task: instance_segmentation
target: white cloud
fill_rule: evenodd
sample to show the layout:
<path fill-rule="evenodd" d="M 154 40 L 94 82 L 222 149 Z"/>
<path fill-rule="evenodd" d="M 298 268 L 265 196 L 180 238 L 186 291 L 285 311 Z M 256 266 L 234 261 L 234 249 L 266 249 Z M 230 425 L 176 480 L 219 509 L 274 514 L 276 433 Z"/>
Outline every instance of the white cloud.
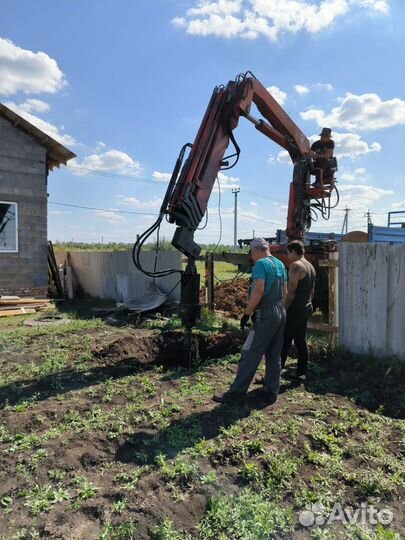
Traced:
<path fill-rule="evenodd" d="M 276 41 L 280 32 L 286 32 L 295 33 L 304 30 L 310 33 L 317 33 L 331 26 L 337 18 L 347 14 L 355 8 L 366 8 L 375 13 L 384 14 L 388 12 L 388 5 L 386 0 L 323 0 L 316 2 L 309 0 L 196 0 L 195 7 L 189 8 L 183 16 L 178 16 L 171 20 L 176 27 L 184 28 L 188 34 L 204 36 L 213 35 L 227 38 L 240 37 L 246 39 L 254 39 L 263 36 Z"/>
<path fill-rule="evenodd" d="M 56 61 L 43 52 L 33 52 L 29 50 L 21 48 L 8 39 L 0 38 L 0 94 L 7 95 L 11 95 L 18 92 L 29 93 L 54 93 L 61 89 L 65 84 L 64 76 Z"/>
<path fill-rule="evenodd" d="M 284 164 L 288 163 L 290 164 L 292 163 L 291 158 L 289 154 L 286 150 L 283 150 L 279 152 L 277 158 L 276 158 L 279 163 L 283 163 Z"/>
<path fill-rule="evenodd" d="M 340 232 L 343 224 L 344 212 L 345 207 L 349 208 L 348 221 L 349 219 L 349 231 L 367 229 L 367 220 L 366 215 L 369 210 L 379 212 L 372 216 L 373 224 L 386 225 L 386 215 L 378 215 L 383 211 L 382 204 L 384 199 L 394 194 L 393 190 L 388 190 L 380 188 L 367 184 L 358 185 L 356 184 L 338 184 L 340 199 L 339 206 L 331 212 L 331 219 L 326 222 L 321 219 L 312 227 L 312 230 L 316 230 Z"/>
<path fill-rule="evenodd" d="M 276 158 L 271 154 L 270 154 L 267 160 L 267 163 L 270 165 L 272 165 L 274 162 L 275 164 Z"/>
<path fill-rule="evenodd" d="M 304 95 L 308 93 L 309 91 L 309 87 L 306 85 L 305 85 L 298 84 L 294 86 L 295 91 L 300 95 Z"/>
<path fill-rule="evenodd" d="M 315 120 L 319 126 L 329 126 L 333 128 L 341 128 L 349 130 L 376 130 L 391 127 L 396 125 L 405 124 L 405 101 L 398 98 L 394 98 L 383 102 L 378 95 L 373 93 L 369 94 L 357 95 L 347 93 L 345 98 L 339 98 L 339 105 L 335 107 L 328 113 L 320 109 L 310 109 L 301 113 L 301 117 L 305 120 Z"/>
<path fill-rule="evenodd" d="M 35 115 L 31 114 L 31 111 L 40 112 L 45 112 L 50 110 L 50 106 L 46 103 L 40 100 L 34 99 L 30 99 L 20 104 L 13 102 L 6 102 L 5 105 L 52 138 L 65 145 L 70 146 L 75 146 L 78 142 L 71 136 L 60 131 L 63 130 L 63 125 L 59 128 L 53 124 L 42 119 Z"/>
<path fill-rule="evenodd" d="M 168 182 L 172 176 L 171 173 L 167 173 L 156 171 L 155 170 L 152 174 L 152 176 L 155 181 L 162 182 Z"/>
<path fill-rule="evenodd" d="M 324 91 L 329 91 L 329 92 L 333 90 L 333 85 L 329 83 L 323 83 L 320 82 L 309 85 L 310 84 L 300 84 L 294 85 L 294 88 L 296 92 L 300 95 L 305 95 L 309 93 L 311 89 L 319 90 Z"/>
<path fill-rule="evenodd" d="M 362 6 L 363 7 L 369 7 L 373 9 L 378 12 L 384 13 L 384 14 L 388 13 L 389 9 L 388 3 L 387 0 L 357 0 L 358 4 Z"/>
<path fill-rule="evenodd" d="M 375 187 L 371 185 L 344 184 L 339 186 L 339 192 L 341 196 L 341 202 L 346 203 L 351 206 L 356 208 L 359 206 L 369 206 L 383 197 L 394 194 L 394 191 Z"/>
<path fill-rule="evenodd" d="M 369 177 L 365 168 L 364 167 L 360 167 L 353 170 L 355 171 L 350 171 L 346 170 L 339 175 L 339 180 L 345 182 L 354 182 L 352 181 L 359 182 L 365 182 Z"/>
<path fill-rule="evenodd" d="M 336 132 L 332 135 L 335 142 L 335 148 L 334 155 L 339 158 L 348 157 L 353 159 L 358 157 L 358 156 L 374 152 L 381 152 L 381 146 L 377 141 L 370 144 L 363 140 L 362 140 L 360 135 L 353 133 L 340 133 Z M 319 136 L 315 137 L 319 139 Z"/>
<path fill-rule="evenodd" d="M 267 87 L 267 91 L 273 96 L 280 105 L 284 105 L 285 102 L 287 98 L 287 93 L 278 88 L 279 87 L 272 85 L 274 86 Z"/>
<path fill-rule="evenodd" d="M 50 105 L 47 103 L 41 100 L 37 99 L 27 99 L 25 102 L 20 104 L 19 107 L 20 111 L 26 112 L 27 113 L 36 112 L 40 113 L 42 112 L 46 112 L 50 110 Z"/>
<path fill-rule="evenodd" d="M 92 154 L 86 157 L 81 161 L 77 158 L 71 161 L 68 166 L 72 169 L 74 173 L 79 175 L 92 173 L 92 171 L 107 172 L 114 172 L 118 174 L 137 176 L 142 170 L 140 163 L 124 152 L 114 149 L 112 149 L 105 152 Z"/>
<path fill-rule="evenodd" d="M 159 209 L 162 203 L 162 199 L 157 197 L 156 197 L 151 200 L 147 201 L 142 201 L 132 196 L 126 196 L 118 195 L 117 198 L 120 205 L 129 206 L 133 208 L 144 209 Z"/>
<path fill-rule="evenodd" d="M 225 190 L 231 190 L 231 189 L 240 187 L 240 180 L 238 177 L 228 176 L 221 172 L 218 173 L 218 178 L 221 192 Z M 216 181 L 213 188 L 213 192 L 217 192 L 219 191 L 218 186 L 218 182 Z"/>
<path fill-rule="evenodd" d="M 251 206 L 256 207 L 258 206 L 258 203 L 251 201 L 250 204 Z"/>
<path fill-rule="evenodd" d="M 316 83 L 311 87 L 322 90 L 331 91 L 333 90 L 333 85 L 329 83 Z"/>
<path fill-rule="evenodd" d="M 401 209 L 404 208 L 405 210 L 405 200 L 401 201 L 397 203 L 393 203 L 393 207 L 397 209 Z"/>
<path fill-rule="evenodd" d="M 109 211 L 105 211 L 99 210 L 95 212 L 95 216 L 102 219 L 107 221 L 108 223 L 113 224 L 121 223 L 124 221 L 124 217 L 113 210 Z"/>

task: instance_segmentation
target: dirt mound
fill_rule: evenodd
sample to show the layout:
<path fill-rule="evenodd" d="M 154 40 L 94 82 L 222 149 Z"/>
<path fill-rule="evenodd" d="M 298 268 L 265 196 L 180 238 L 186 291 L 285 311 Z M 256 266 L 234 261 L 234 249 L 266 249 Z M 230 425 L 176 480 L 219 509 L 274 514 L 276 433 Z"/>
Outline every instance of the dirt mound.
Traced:
<path fill-rule="evenodd" d="M 215 307 L 218 310 L 226 312 L 231 316 L 237 318 L 240 316 L 246 304 L 248 295 L 249 280 L 244 278 L 241 278 L 230 281 L 222 282 L 215 285 L 214 295 Z"/>
<path fill-rule="evenodd" d="M 109 365 L 113 363 L 116 367 L 124 363 L 128 367 L 128 360 L 132 360 L 134 364 L 143 365 L 151 364 L 169 366 L 180 366 L 184 364 L 182 356 L 184 337 L 182 331 L 169 331 L 161 333 L 156 331 L 141 337 L 140 332 L 118 338 L 109 343 L 100 346 L 98 345 L 93 348 L 93 355 L 97 358 L 108 360 Z M 238 352 L 243 342 L 244 336 L 240 331 L 223 334 L 208 334 L 195 332 L 193 336 L 194 347 L 203 361 L 209 358 L 218 358 Z"/>

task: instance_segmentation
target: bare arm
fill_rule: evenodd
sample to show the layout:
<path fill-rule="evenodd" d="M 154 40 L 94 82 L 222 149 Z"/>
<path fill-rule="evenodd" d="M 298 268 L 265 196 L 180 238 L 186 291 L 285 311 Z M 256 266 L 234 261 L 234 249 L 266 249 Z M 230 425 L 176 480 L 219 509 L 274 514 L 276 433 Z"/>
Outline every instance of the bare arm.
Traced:
<path fill-rule="evenodd" d="M 295 297 L 296 291 L 299 281 L 300 272 L 300 268 L 298 264 L 292 263 L 290 267 L 288 281 L 287 293 L 285 299 L 285 305 L 287 309 L 293 301 Z"/>
<path fill-rule="evenodd" d="M 321 158 L 322 159 L 329 159 L 332 157 L 333 153 L 333 149 L 331 148 L 332 149 L 328 149 L 323 153 L 317 153 L 312 151 L 310 155 L 314 158 L 317 159 Z"/>
<path fill-rule="evenodd" d="M 251 315 L 259 303 L 264 293 L 265 279 L 255 279 L 254 281 L 252 293 L 245 309 L 244 313 L 247 315 Z"/>

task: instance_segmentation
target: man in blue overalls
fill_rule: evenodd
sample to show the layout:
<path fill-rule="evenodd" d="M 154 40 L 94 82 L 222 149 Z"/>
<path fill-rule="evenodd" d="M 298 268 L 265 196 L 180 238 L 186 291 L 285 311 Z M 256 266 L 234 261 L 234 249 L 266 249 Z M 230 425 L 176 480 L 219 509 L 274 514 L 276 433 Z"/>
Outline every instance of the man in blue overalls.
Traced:
<path fill-rule="evenodd" d="M 237 374 L 233 383 L 227 392 L 213 396 L 214 400 L 221 403 L 241 400 L 246 394 L 263 356 L 266 360 L 266 366 L 263 391 L 263 396 L 270 405 L 276 401 L 280 385 L 281 353 L 286 316 L 285 308 L 283 302 L 286 291 L 287 276 L 284 264 L 276 258 L 271 256 L 268 242 L 261 238 L 255 238 L 251 243 L 251 257 L 254 264 L 252 271 L 252 285 L 248 302 L 241 320 L 241 326 L 243 330 L 251 315 L 254 323 L 242 348 Z"/>

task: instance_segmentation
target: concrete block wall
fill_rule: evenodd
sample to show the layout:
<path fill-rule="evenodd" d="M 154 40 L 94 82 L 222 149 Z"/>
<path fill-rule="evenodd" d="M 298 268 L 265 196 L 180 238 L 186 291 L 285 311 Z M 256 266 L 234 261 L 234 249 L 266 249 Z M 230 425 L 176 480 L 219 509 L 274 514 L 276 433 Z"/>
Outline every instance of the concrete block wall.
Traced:
<path fill-rule="evenodd" d="M 45 296 L 47 292 L 48 275 L 47 264 L 47 182 L 46 149 L 32 137 L 24 133 L 6 119 L 0 117 L 0 200 L 16 202 L 18 206 L 18 253 L 8 253 L 0 252 L 0 295 L 13 294 L 34 296 Z"/>

